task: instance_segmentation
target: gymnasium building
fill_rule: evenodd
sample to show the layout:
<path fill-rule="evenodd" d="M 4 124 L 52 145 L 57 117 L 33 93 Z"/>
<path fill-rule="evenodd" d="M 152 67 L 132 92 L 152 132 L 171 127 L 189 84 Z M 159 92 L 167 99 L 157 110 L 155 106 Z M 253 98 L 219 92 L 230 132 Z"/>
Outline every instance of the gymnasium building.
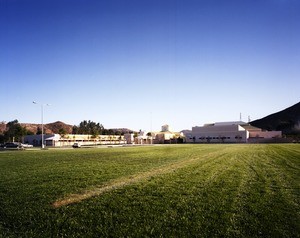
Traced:
<path fill-rule="evenodd" d="M 206 124 L 203 126 L 198 126 L 192 127 L 191 131 L 185 131 L 186 142 L 191 143 L 246 143 L 271 142 L 277 139 L 282 137 L 282 131 L 264 131 L 260 128 L 254 127 L 247 123 L 240 121 L 234 121 L 232 122 L 219 122 L 211 124 Z"/>

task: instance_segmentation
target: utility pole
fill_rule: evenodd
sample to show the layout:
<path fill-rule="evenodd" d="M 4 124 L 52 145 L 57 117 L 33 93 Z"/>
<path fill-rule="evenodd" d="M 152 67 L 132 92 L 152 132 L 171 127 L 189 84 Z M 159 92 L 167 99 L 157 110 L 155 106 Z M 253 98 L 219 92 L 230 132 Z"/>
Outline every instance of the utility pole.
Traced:
<path fill-rule="evenodd" d="M 41 106 L 41 120 L 42 138 L 41 147 L 43 150 L 45 146 L 44 143 L 44 130 L 43 125 L 44 127 L 43 123 L 44 125 L 43 121 L 44 117 L 43 119 L 44 115 L 43 116 L 44 105 L 49 106 L 51 105 L 49 104 L 40 104 L 35 101 L 33 101 L 33 103 Z"/>

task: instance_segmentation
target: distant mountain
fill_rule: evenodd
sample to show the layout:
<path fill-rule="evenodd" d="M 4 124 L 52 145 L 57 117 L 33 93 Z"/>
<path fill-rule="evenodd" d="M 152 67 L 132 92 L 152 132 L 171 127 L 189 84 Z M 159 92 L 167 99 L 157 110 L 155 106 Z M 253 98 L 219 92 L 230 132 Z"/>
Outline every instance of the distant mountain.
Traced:
<path fill-rule="evenodd" d="M 65 124 L 65 123 L 60 121 L 56 121 L 56 122 L 46 124 L 45 127 L 47 129 L 52 131 L 52 133 L 59 134 L 59 131 L 62 129 L 66 132 L 64 133 L 71 134 L 72 132 L 73 125 Z"/>
<path fill-rule="evenodd" d="M 278 130 L 282 131 L 283 134 L 290 135 L 295 134 L 300 135 L 300 102 L 290 107 L 276 113 L 270 115 L 258 120 L 252 121 L 250 124 L 253 126 L 258 127 L 265 130 Z"/>
<path fill-rule="evenodd" d="M 45 124 L 44 125 L 44 130 L 45 134 L 59 134 L 60 130 L 63 130 L 68 134 L 72 133 L 72 130 L 73 126 L 71 125 L 66 124 L 60 121 L 59 121 L 51 123 Z M 39 127 L 41 130 L 41 124 L 23 123 L 19 123 L 28 130 L 36 134 L 36 133 Z"/>

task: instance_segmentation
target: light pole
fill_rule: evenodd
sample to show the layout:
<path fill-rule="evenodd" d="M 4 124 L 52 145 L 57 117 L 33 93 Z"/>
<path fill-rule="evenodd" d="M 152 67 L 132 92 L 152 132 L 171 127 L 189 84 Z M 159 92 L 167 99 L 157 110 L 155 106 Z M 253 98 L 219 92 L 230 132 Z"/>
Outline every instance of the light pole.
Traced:
<path fill-rule="evenodd" d="M 38 104 L 41 105 L 41 119 L 42 133 L 42 140 L 41 147 L 43 150 L 45 146 L 44 143 L 44 136 L 43 121 L 43 109 L 44 105 L 49 106 L 51 105 L 49 104 L 40 104 L 35 101 L 33 101 L 34 104 Z"/>

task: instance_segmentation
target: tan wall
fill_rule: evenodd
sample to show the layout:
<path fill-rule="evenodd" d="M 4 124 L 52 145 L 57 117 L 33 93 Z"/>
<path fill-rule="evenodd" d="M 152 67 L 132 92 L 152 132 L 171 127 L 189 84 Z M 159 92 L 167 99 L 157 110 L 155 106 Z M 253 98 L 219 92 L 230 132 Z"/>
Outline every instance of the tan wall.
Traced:
<path fill-rule="evenodd" d="M 224 132 L 243 131 L 245 131 L 245 129 L 238 125 L 228 125 L 224 126 L 212 126 L 194 127 L 192 128 L 192 132 L 195 133 L 208 133 L 219 132 L 217 133 Z"/>
<path fill-rule="evenodd" d="M 282 136 L 282 132 L 280 131 L 253 131 L 255 132 L 250 132 L 250 133 L 249 137 L 254 138 L 263 138 L 267 139 L 272 138 L 281 138 Z"/>
<path fill-rule="evenodd" d="M 249 132 L 245 131 L 232 131 L 230 132 L 215 132 L 197 133 L 193 132 L 186 135 L 186 141 L 189 143 L 243 143 L 247 142 Z"/>

